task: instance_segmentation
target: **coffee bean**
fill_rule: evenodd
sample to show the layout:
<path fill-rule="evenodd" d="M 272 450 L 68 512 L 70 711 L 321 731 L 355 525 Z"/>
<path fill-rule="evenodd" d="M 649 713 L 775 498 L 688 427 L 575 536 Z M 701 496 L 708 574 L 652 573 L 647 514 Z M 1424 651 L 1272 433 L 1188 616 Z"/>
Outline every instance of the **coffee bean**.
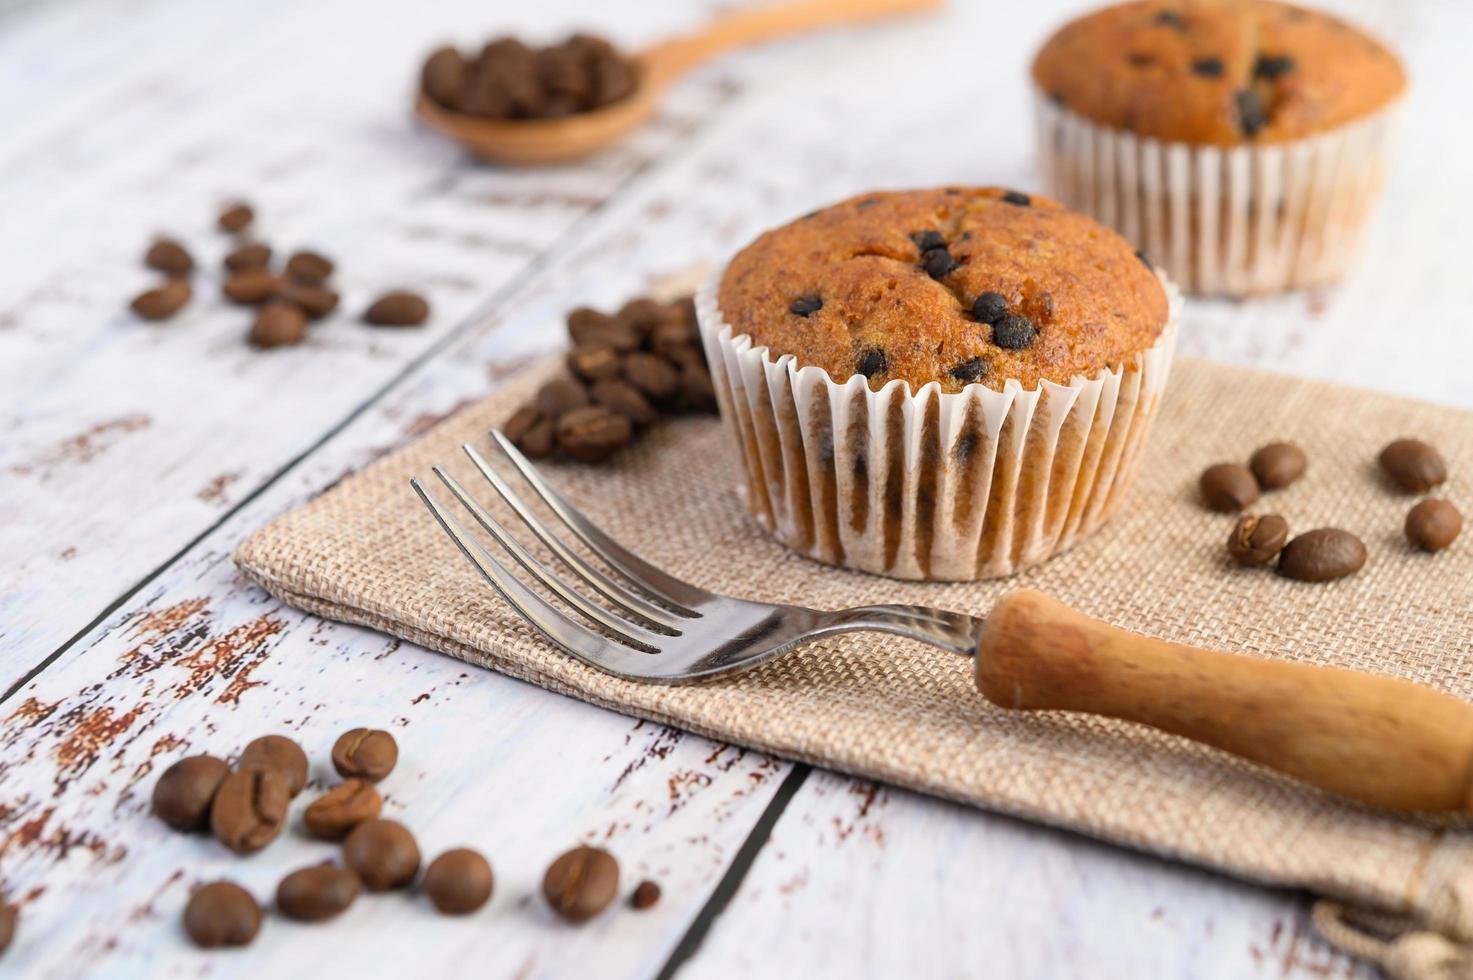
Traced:
<path fill-rule="evenodd" d="M 1200 475 L 1199 484 L 1204 502 L 1210 509 L 1223 513 L 1232 513 L 1240 511 L 1254 503 L 1260 496 L 1259 486 L 1249 468 L 1239 463 L 1223 463 L 1210 466 Z"/>
<path fill-rule="evenodd" d="M 1227 548 L 1232 558 L 1240 565 L 1249 566 L 1263 565 L 1272 561 L 1283 548 L 1288 537 L 1288 524 L 1280 515 L 1245 515 L 1239 518 L 1227 542 Z"/>
<path fill-rule="evenodd" d="M 236 304 L 249 305 L 261 303 L 275 296 L 281 289 L 283 284 L 279 277 L 266 268 L 245 268 L 232 273 L 227 277 L 222 286 L 222 292 L 226 299 Z"/>
<path fill-rule="evenodd" d="M 1416 439 L 1404 438 L 1393 441 L 1382 450 L 1379 457 L 1380 465 L 1389 478 L 1405 492 L 1421 493 L 1441 484 L 1447 479 L 1446 465 L 1439 451 L 1428 443 Z"/>
<path fill-rule="evenodd" d="M 309 319 L 316 320 L 327 316 L 337 308 L 340 296 L 334 291 L 321 285 L 311 285 L 299 282 L 289 282 L 281 289 L 280 298 L 284 301 L 299 308 Z"/>
<path fill-rule="evenodd" d="M 501 431 L 514 445 L 518 445 L 528 432 L 543 419 L 542 413 L 535 406 L 527 405 L 519 409 L 501 426 Z"/>
<path fill-rule="evenodd" d="M 861 352 L 857 362 L 857 372 L 870 380 L 878 375 L 886 373 L 888 369 L 888 359 L 884 349 L 872 348 Z"/>
<path fill-rule="evenodd" d="M 607 345 L 575 346 L 569 353 L 567 359 L 568 366 L 571 372 L 588 383 L 619 377 L 623 370 L 622 357 L 616 349 Z"/>
<path fill-rule="evenodd" d="M 305 827 L 312 836 L 326 840 L 341 840 L 359 824 L 378 817 L 382 808 L 382 797 L 371 783 L 363 779 L 351 778 L 328 790 L 307 806 L 303 818 Z"/>
<path fill-rule="evenodd" d="M 289 918 L 304 922 L 320 922 L 334 917 L 348 908 L 358 896 L 361 886 L 358 877 L 350 871 L 330 864 L 321 864 L 300 869 L 289 874 L 280 881 L 276 890 L 275 903 L 277 910 Z"/>
<path fill-rule="evenodd" d="M 931 278 L 938 280 L 948 275 L 958 267 L 958 263 L 945 248 L 936 248 L 924 252 L 921 256 L 921 266 Z"/>
<path fill-rule="evenodd" d="M 703 370 L 686 369 L 681 371 L 681 401 L 686 408 L 698 412 L 711 413 L 718 411 L 718 402 L 713 382 L 709 373 Z"/>
<path fill-rule="evenodd" d="M 699 343 L 699 331 L 697 326 L 671 315 L 669 319 L 657 326 L 649 338 L 649 346 L 655 352 L 672 358 L 684 350 L 696 347 Z"/>
<path fill-rule="evenodd" d="M 633 435 L 633 423 L 626 417 L 599 406 L 587 406 L 568 413 L 559 419 L 557 425 L 557 445 L 570 457 L 585 462 L 600 462 L 608 458 L 629 442 Z"/>
<path fill-rule="evenodd" d="M 823 308 L 823 299 L 815 294 L 805 294 L 793 300 L 789 306 L 789 312 L 795 315 L 806 318 Z"/>
<path fill-rule="evenodd" d="M 380 781 L 389 775 L 395 767 L 398 757 L 397 743 L 391 734 L 383 730 L 363 728 L 355 728 L 341 735 L 333 745 L 331 753 L 332 762 L 337 772 L 345 778 L 359 778 L 374 782 Z"/>
<path fill-rule="evenodd" d="M 553 420 L 544 418 L 530 429 L 516 445 L 528 459 L 543 459 L 552 455 L 556 447 L 556 424 Z"/>
<path fill-rule="evenodd" d="M 640 297 L 628 301 L 623 305 L 615 316 L 616 320 L 634 331 L 642 338 L 648 337 L 669 316 L 666 305 L 647 297 Z"/>
<path fill-rule="evenodd" d="M 1018 206 L 1027 207 L 1031 206 L 1031 197 L 1020 192 L 1009 190 L 1004 193 L 1001 197 L 1002 201 L 1009 204 Z"/>
<path fill-rule="evenodd" d="M 461 107 L 467 72 L 467 65 L 461 53 L 452 47 L 442 47 L 431 54 L 424 63 L 421 75 L 421 89 L 427 97 L 446 108 L 457 110 Z"/>
<path fill-rule="evenodd" d="M 546 418 L 554 421 L 570 411 L 587 406 L 589 402 L 589 395 L 584 386 L 572 379 L 555 379 L 543 385 L 539 390 L 535 399 L 536 406 Z"/>
<path fill-rule="evenodd" d="M 191 895 L 183 914 L 183 927 L 195 945 L 206 949 L 247 945 L 257 936 L 262 920 L 262 910 L 250 893 L 240 886 L 228 881 L 217 881 L 202 886 Z"/>
<path fill-rule="evenodd" d="M 1192 64 L 1192 72 L 1201 77 L 1215 78 L 1223 76 L 1224 66 L 1222 59 L 1215 57 L 1210 57 L 1195 60 Z"/>
<path fill-rule="evenodd" d="M 300 283 L 311 285 L 320 285 L 332 275 L 335 267 L 333 261 L 318 253 L 306 249 L 292 254 L 286 263 L 286 272 L 293 279 Z"/>
<path fill-rule="evenodd" d="M 182 831 L 205 830 L 209 825 L 211 804 L 220 785 L 230 773 L 229 767 L 223 760 L 207 755 L 198 755 L 180 759 L 163 772 L 154 786 L 151 802 L 152 812 L 172 828 Z"/>
<path fill-rule="evenodd" d="M 223 260 L 223 264 L 227 271 L 239 271 L 245 269 L 268 267 L 272 254 L 272 250 L 270 246 L 263 243 L 248 243 L 228 253 Z"/>
<path fill-rule="evenodd" d="M 231 233 L 237 233 L 245 229 L 254 219 L 254 211 L 249 205 L 242 202 L 235 202 L 226 206 L 220 213 L 217 219 L 217 224 L 221 230 Z"/>
<path fill-rule="evenodd" d="M 636 888 L 630 897 L 630 905 L 637 910 L 648 909 L 657 903 L 662 893 L 660 886 L 652 880 L 643 880 Z"/>
<path fill-rule="evenodd" d="M 565 920 L 575 923 L 587 921 L 602 912 L 613 900 L 618 892 L 619 870 L 617 862 L 609 852 L 598 848 L 579 846 L 559 856 L 548 869 L 543 879 L 543 893 L 550 907 Z"/>
<path fill-rule="evenodd" d="M 149 267 L 165 273 L 170 276 L 177 277 L 186 276 L 193 270 L 194 262 L 188 251 L 174 239 L 162 238 L 152 243 L 145 256 L 145 264 Z"/>
<path fill-rule="evenodd" d="M 680 380 L 676 368 L 666 359 L 645 352 L 637 351 L 626 356 L 623 365 L 623 375 L 625 380 L 656 404 L 669 403 L 679 394 Z"/>
<path fill-rule="evenodd" d="M 401 327 L 420 326 L 428 319 L 430 311 L 428 302 L 421 296 L 416 293 L 407 291 L 391 291 L 380 296 L 365 310 L 364 321 L 372 325 Z"/>
<path fill-rule="evenodd" d="M 254 346 L 265 349 L 298 344 L 305 339 L 307 332 L 307 316 L 298 306 L 279 300 L 273 300 L 262 307 L 252 324 L 248 338 Z"/>
<path fill-rule="evenodd" d="M 666 306 L 673 320 L 685 323 L 694 328 L 698 326 L 698 318 L 694 295 L 686 295 L 670 301 Z"/>
<path fill-rule="evenodd" d="M 465 914 L 475 911 L 485 905 L 493 891 L 494 879 L 491 866 L 481 854 L 468 848 L 457 848 L 442 853 L 429 864 L 424 877 L 422 887 L 438 911 L 445 914 Z"/>
<path fill-rule="evenodd" d="M 1239 126 L 1244 136 L 1251 139 L 1257 135 L 1268 123 L 1268 113 L 1256 91 L 1249 89 L 1243 89 L 1235 93 L 1234 104 L 1237 111 Z"/>
<path fill-rule="evenodd" d="M 1426 499 L 1415 505 L 1407 515 L 1404 528 L 1408 540 L 1417 547 L 1430 552 L 1439 551 L 1449 546 L 1460 535 L 1463 525 L 1462 516 L 1456 506 L 1444 499 Z"/>
<path fill-rule="evenodd" d="M 1284 547 L 1279 556 L 1278 568 L 1281 574 L 1300 581 L 1323 582 L 1341 578 L 1359 571 L 1365 564 L 1367 553 L 1364 545 L 1359 538 L 1347 531 L 1336 528 L 1321 528 L 1304 533 L 1294 538 Z"/>
<path fill-rule="evenodd" d="M 1274 81 L 1291 72 L 1295 66 L 1295 61 L 1292 56 L 1284 55 L 1271 55 L 1259 54 L 1255 61 L 1253 72 L 1255 77 L 1268 81 Z"/>
<path fill-rule="evenodd" d="M 1006 349 L 1026 349 L 1034 343 L 1039 332 L 1028 317 L 1020 315 L 1010 315 L 1004 317 L 993 326 L 992 342 L 999 347 Z"/>
<path fill-rule="evenodd" d="M 407 886 L 414 878 L 420 866 L 420 852 L 412 834 L 402 824 L 392 820 L 374 819 L 360 824 L 350 832 L 344 843 L 344 861 L 358 876 L 368 890 L 378 892 Z"/>
<path fill-rule="evenodd" d="M 0 956 L 11 946 L 18 929 L 20 913 L 18 906 L 10 903 L 0 903 Z"/>
<path fill-rule="evenodd" d="M 994 291 L 980 293 L 973 302 L 972 313 L 975 319 L 982 323 L 995 324 L 1007 315 L 1007 301 L 1003 295 Z"/>
<path fill-rule="evenodd" d="M 1304 473 L 1307 467 L 1307 454 L 1296 445 L 1280 442 L 1266 445 L 1255 451 L 1249 460 L 1249 466 L 1260 488 L 1266 491 L 1284 488 L 1297 481 Z"/>
<path fill-rule="evenodd" d="M 989 361 L 980 357 L 975 357 L 962 362 L 950 369 L 949 373 L 951 377 L 966 384 L 978 382 L 987 375 L 990 369 Z"/>
<path fill-rule="evenodd" d="M 151 321 L 159 321 L 173 317 L 192 297 L 192 289 L 185 279 L 170 279 L 160 286 L 141 293 L 132 301 L 131 308 L 140 318 Z"/>
<path fill-rule="evenodd" d="M 652 424 L 658 419 L 658 413 L 646 398 L 634 387 L 619 379 L 596 382 L 589 390 L 594 403 L 629 419 L 634 426 L 641 427 Z"/>
<path fill-rule="evenodd" d="M 291 794 L 285 777 L 273 769 L 245 769 L 231 774 L 220 784 L 211 807 L 211 828 L 215 837 L 231 850 L 243 854 L 253 853 L 266 847 L 280 834 L 285 824 Z"/>
<path fill-rule="evenodd" d="M 587 307 L 580 307 L 570 312 L 566 320 L 570 337 L 574 344 L 580 346 L 609 345 L 623 354 L 639 349 L 643 336 L 635 327 L 621 320 Z"/>

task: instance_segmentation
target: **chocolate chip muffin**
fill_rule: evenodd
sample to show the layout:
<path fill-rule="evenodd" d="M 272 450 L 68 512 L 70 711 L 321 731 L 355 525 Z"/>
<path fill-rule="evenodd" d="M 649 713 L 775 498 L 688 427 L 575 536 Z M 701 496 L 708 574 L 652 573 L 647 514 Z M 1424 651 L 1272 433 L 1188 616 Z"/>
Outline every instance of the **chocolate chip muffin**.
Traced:
<path fill-rule="evenodd" d="M 1124 497 L 1163 390 L 1175 336 L 1179 299 L 1173 286 L 1119 235 L 1049 199 L 1002 188 L 954 188 L 870 193 L 828 207 L 760 236 L 719 271 L 697 297 L 697 311 L 722 415 L 742 451 L 748 507 L 781 541 L 814 559 L 908 579 L 965 580 L 1008 574 L 1052 556 L 1099 526 Z"/>
<path fill-rule="evenodd" d="M 793 355 L 800 366 L 816 365 L 840 383 L 858 372 L 876 389 L 895 379 L 915 390 L 933 382 L 949 393 L 976 382 L 999 391 L 1011 379 L 1032 390 L 1042 379 L 1062 384 L 1124 360 L 1157 342 L 1168 316 L 1165 290 L 1145 259 L 1117 234 L 1051 200 L 1002 188 L 956 188 L 864 194 L 762 235 L 732 260 L 720 285 L 720 304 L 734 330 L 778 356 Z"/>
<path fill-rule="evenodd" d="M 1099 9 L 1064 26 L 1045 43 L 1033 61 L 1032 76 L 1039 99 L 1040 135 L 1048 188 L 1068 204 L 1090 212 L 1146 248 L 1191 292 L 1235 296 L 1320 284 L 1341 277 L 1353 257 L 1365 219 L 1384 179 L 1392 117 L 1407 84 L 1400 61 L 1381 43 L 1333 16 L 1270 0 L 1145 0 Z"/>

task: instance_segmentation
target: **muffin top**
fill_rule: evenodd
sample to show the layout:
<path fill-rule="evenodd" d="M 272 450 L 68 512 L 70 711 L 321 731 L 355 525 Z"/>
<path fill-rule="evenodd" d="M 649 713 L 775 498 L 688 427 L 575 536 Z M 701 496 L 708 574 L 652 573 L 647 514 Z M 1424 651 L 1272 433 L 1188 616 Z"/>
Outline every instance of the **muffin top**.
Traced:
<path fill-rule="evenodd" d="M 1319 133 L 1368 115 L 1392 102 L 1404 89 L 1405 77 L 1398 59 L 1373 38 L 1329 15 L 1269 0 L 1146 0 L 1105 8 L 1071 22 L 1054 34 L 1037 54 L 1031 71 L 1037 86 L 1068 110 L 1098 123 L 1166 141 L 1216 145 L 1280 142 Z"/>
<path fill-rule="evenodd" d="M 997 188 L 953 188 L 870 193 L 836 204 L 764 234 L 730 260 L 719 287 L 718 304 L 734 334 L 746 334 L 776 357 L 793 354 L 800 366 L 819 366 L 840 384 L 858 373 L 876 390 L 894 379 L 905 381 L 915 390 L 932 381 L 952 393 L 975 381 L 1000 391 L 1009 378 L 1032 390 L 1043 379 L 1063 384 L 1117 365 L 1156 342 L 1168 319 L 1168 297 L 1153 269 L 1119 234 L 1049 199 Z"/>

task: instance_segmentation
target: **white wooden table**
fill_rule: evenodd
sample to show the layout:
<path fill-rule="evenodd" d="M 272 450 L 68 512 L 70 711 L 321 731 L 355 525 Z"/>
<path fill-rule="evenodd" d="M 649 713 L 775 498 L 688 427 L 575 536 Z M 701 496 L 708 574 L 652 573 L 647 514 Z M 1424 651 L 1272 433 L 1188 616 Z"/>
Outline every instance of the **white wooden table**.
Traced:
<path fill-rule="evenodd" d="M 501 29 L 543 38 L 585 24 L 633 46 L 696 23 L 726 4 L 605 0 L 533 4 L 498 2 L 74 0 L 16 6 L 0 18 L 0 691 L 0 887 L 25 905 L 19 940 L 0 965 L 27 976 L 303 975 L 732 976 L 1323 977 L 1372 975 L 1311 937 L 1305 896 L 1270 891 L 992 815 L 791 764 L 608 713 L 374 634 L 295 613 L 241 581 L 228 556 L 252 529 L 410 438 L 561 341 L 560 313 L 581 302 L 607 306 L 728 253 L 764 227 L 864 188 L 957 182 L 1035 184 L 1023 94 L 1027 55 L 1078 0 L 986 5 L 959 0 L 939 19 L 797 41 L 733 58 L 683 83 L 658 121 L 623 146 L 578 166 L 518 173 L 479 166 L 409 121 L 407 99 L 420 55 L 442 38 L 472 44 Z M 1473 5 L 1362 0 L 1348 8 L 1395 42 L 1415 76 L 1402 153 L 1361 274 L 1335 293 L 1190 309 L 1184 351 L 1471 406 L 1473 229 L 1464 102 Z M 370 897 L 330 926 L 299 926 L 273 917 L 248 953 L 202 954 L 185 943 L 177 919 L 191 884 L 228 874 L 267 898 L 282 873 L 330 853 L 293 831 L 260 856 L 236 860 L 208 839 L 174 835 L 146 813 L 158 769 L 185 752 L 232 753 L 257 733 L 289 731 L 313 752 L 315 779 L 328 782 L 327 745 L 353 724 L 391 727 L 404 750 L 387 803 L 431 850 L 464 842 L 485 850 L 497 870 L 497 895 L 472 922 L 436 917 L 421 897 Z M 259 232 L 280 249 L 314 244 L 337 259 L 348 313 L 390 283 L 426 290 L 436 313 L 423 332 L 373 333 L 343 316 L 315 329 L 307 346 L 264 354 L 243 346 L 248 315 L 220 303 L 210 277 L 185 315 L 162 326 L 134 321 L 124 304 L 149 278 L 138 258 L 154 231 L 183 235 L 210 271 L 226 247 L 211 225 L 217 202 L 235 194 L 257 203 Z M 578 929 L 553 920 L 535 895 L 546 861 L 579 839 L 610 846 L 630 879 L 658 878 L 665 898 L 646 913 L 617 911 Z"/>

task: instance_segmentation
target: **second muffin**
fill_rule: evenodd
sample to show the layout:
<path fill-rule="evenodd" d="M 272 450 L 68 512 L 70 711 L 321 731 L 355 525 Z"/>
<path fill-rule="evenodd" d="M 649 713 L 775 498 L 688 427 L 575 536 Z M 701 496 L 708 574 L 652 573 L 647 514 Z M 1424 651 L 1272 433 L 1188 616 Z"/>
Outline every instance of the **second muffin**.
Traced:
<path fill-rule="evenodd" d="M 903 578 L 965 580 L 1011 573 L 1053 555 L 1102 523 L 1124 495 L 1165 384 L 1179 308 L 1175 290 L 1119 235 L 1053 201 L 998 188 L 955 188 L 865 194 L 762 235 L 719 272 L 697 298 L 698 315 L 724 419 L 741 444 L 750 510 L 786 544 L 819 560 Z"/>

